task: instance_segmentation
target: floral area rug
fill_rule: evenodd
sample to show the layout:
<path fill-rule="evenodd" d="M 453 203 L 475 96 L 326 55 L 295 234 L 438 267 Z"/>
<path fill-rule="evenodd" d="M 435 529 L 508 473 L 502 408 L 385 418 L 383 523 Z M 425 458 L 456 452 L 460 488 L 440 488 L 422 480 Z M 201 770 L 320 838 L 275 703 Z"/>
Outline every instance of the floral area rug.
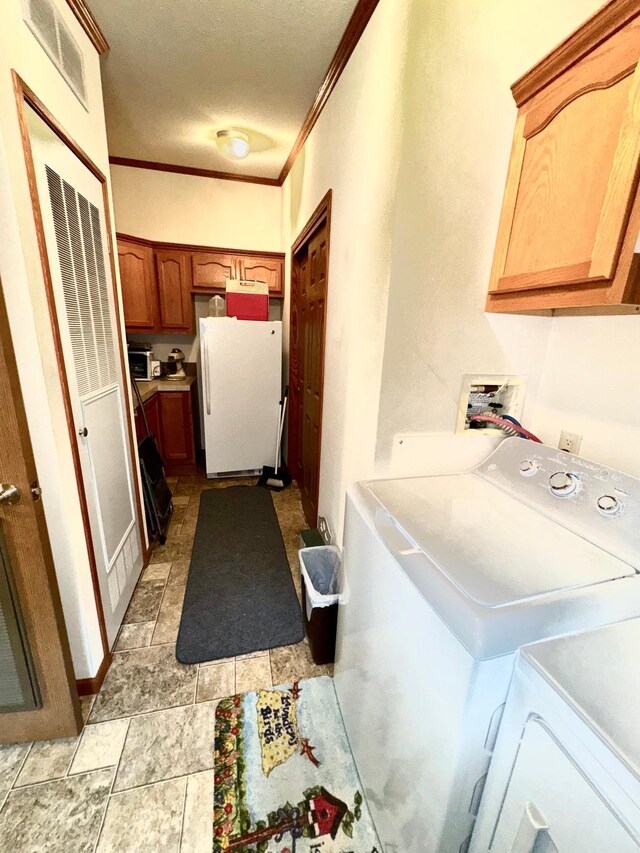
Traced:
<path fill-rule="evenodd" d="M 381 853 L 381 847 L 361 789 L 360 782 L 345 732 L 332 679 L 326 676 L 271 689 L 241 694 L 221 700 L 216 708 L 214 770 L 215 776 L 213 853 L 353 853 Z"/>

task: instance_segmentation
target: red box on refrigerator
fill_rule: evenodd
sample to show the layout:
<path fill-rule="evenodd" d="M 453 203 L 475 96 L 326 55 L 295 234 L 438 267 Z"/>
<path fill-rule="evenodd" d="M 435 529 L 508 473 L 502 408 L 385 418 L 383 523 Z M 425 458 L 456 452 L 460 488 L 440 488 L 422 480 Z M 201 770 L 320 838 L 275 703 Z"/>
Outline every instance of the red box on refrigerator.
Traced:
<path fill-rule="evenodd" d="M 241 320 L 249 320 L 268 321 L 268 286 L 266 282 L 243 280 L 226 280 L 226 316 L 235 317 Z"/>

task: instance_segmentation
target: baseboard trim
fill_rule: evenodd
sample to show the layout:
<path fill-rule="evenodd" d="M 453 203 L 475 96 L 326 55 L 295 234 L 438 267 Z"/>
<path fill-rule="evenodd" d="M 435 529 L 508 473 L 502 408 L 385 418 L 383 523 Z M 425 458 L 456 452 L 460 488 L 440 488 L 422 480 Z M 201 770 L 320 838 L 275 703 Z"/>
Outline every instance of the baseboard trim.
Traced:
<path fill-rule="evenodd" d="M 76 688 L 79 696 L 90 695 L 96 694 L 102 685 L 108 669 L 111 663 L 112 657 L 111 652 L 108 652 L 103 659 L 98 671 L 94 677 L 81 679 L 76 680 Z"/>

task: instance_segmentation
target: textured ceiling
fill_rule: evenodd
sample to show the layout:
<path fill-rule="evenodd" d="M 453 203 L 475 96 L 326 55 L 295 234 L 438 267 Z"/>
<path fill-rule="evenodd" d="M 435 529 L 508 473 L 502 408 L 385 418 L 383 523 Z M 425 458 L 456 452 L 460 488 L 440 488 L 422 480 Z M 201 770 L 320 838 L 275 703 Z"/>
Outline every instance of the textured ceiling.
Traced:
<path fill-rule="evenodd" d="M 223 171 L 276 178 L 287 157 L 358 0 L 141 0 L 90 0 L 91 8 L 109 43 L 111 51 L 103 57 L 103 83 L 110 155 Z M 248 132 L 253 150 L 243 162 L 233 162 L 219 155 L 211 139 L 217 129 L 228 126 Z"/>

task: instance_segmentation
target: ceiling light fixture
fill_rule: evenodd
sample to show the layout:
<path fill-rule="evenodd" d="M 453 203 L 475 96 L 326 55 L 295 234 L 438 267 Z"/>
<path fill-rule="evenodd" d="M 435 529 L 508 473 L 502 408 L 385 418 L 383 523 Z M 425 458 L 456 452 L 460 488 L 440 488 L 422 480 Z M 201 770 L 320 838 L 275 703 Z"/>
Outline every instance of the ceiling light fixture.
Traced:
<path fill-rule="evenodd" d="M 248 156 L 250 149 L 248 135 L 238 130 L 219 130 L 216 134 L 216 146 L 221 154 L 231 160 L 242 160 Z"/>

